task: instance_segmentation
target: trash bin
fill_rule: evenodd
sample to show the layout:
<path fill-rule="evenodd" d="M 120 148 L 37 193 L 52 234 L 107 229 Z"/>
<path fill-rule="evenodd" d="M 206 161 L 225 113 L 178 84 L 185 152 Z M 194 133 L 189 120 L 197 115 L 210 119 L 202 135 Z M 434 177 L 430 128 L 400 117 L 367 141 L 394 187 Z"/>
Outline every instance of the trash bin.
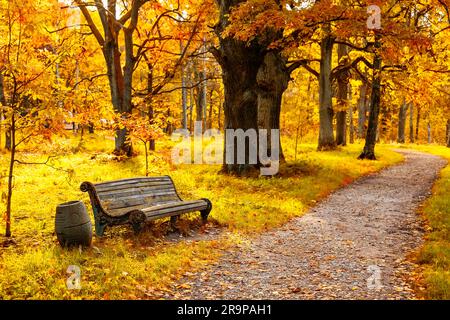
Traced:
<path fill-rule="evenodd" d="M 55 220 L 55 229 L 60 245 L 64 247 L 77 246 L 81 245 L 86 247 L 90 246 L 92 239 L 92 224 L 83 201 L 71 201 L 69 202 L 63 203 L 57 206 Z"/>

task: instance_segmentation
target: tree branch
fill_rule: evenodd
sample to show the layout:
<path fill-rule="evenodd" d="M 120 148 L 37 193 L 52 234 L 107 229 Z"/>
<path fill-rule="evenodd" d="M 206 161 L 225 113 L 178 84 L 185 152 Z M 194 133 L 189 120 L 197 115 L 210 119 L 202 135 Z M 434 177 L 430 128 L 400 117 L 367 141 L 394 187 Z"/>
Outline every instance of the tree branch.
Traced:
<path fill-rule="evenodd" d="M 81 0 L 75 0 L 75 1 L 80 9 L 88 24 L 92 32 L 100 45 L 101 46 L 103 47 L 104 43 L 104 39 L 94 22 L 87 8 L 86 9 L 86 4 Z"/>

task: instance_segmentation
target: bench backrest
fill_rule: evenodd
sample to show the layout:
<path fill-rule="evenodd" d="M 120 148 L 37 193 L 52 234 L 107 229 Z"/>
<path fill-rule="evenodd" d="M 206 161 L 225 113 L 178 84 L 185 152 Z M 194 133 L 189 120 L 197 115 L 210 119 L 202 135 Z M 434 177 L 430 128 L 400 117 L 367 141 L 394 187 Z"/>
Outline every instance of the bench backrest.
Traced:
<path fill-rule="evenodd" d="M 94 184 L 95 192 L 102 207 L 110 216 L 119 216 L 130 211 L 172 202 L 180 201 L 173 182 L 169 176 L 162 176 L 160 177 L 147 177 L 127 179 L 118 180 Z"/>

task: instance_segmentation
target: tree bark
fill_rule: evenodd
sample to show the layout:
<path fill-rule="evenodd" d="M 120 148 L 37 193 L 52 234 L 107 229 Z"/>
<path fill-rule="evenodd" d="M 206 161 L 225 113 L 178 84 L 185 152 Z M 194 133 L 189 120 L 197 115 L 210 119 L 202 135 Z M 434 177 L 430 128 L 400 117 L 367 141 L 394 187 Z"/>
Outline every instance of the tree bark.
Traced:
<path fill-rule="evenodd" d="M 270 51 L 265 55 L 264 60 L 257 73 L 257 85 L 258 89 L 257 93 L 258 113 L 258 129 L 266 129 L 268 133 L 267 149 L 267 153 L 269 156 L 271 149 L 271 129 L 280 129 L 280 118 L 282 98 L 283 94 L 287 89 L 290 78 L 290 72 L 286 67 L 287 61 L 281 54 L 280 52 L 274 51 Z M 284 161 L 284 156 L 281 149 L 281 141 L 279 141 L 280 150 L 279 157 L 280 161 Z"/>
<path fill-rule="evenodd" d="M 339 106 L 339 110 L 336 114 L 336 144 L 344 147 L 347 143 L 347 107 L 348 93 L 348 89 L 349 71 L 340 71 L 337 77 L 338 87 L 337 98 Z M 340 64 L 344 58 L 345 61 L 347 54 L 347 47 L 343 44 L 338 44 L 338 60 Z"/>
<path fill-rule="evenodd" d="M 196 121 L 198 121 L 202 122 L 202 127 L 204 131 L 206 128 L 205 124 L 206 122 L 205 116 L 206 104 L 207 99 L 206 98 L 206 89 L 202 82 L 198 87 L 196 103 Z M 201 72 L 198 72 L 197 77 L 198 81 L 204 81 L 205 76 L 203 71 L 199 71 Z"/>
<path fill-rule="evenodd" d="M 360 95 L 358 103 L 358 138 L 360 139 L 364 139 L 365 137 L 365 132 L 367 101 L 367 96 L 366 98 L 367 90 L 367 84 L 363 83 L 360 88 Z"/>
<path fill-rule="evenodd" d="M 184 73 L 182 70 L 182 128 L 187 130 L 188 126 L 187 106 L 187 94 L 186 83 Z"/>
<path fill-rule="evenodd" d="M 414 111 L 414 106 L 413 102 L 410 102 L 409 107 L 409 113 L 410 117 L 409 126 L 409 137 L 410 143 L 414 143 L 415 142 L 414 137 L 414 125 L 413 121 Z"/>
<path fill-rule="evenodd" d="M 206 55 L 206 43 L 204 38 L 203 40 L 203 53 L 201 58 L 202 62 L 202 67 L 201 65 L 202 73 L 201 71 L 200 76 L 202 91 L 201 89 L 202 94 L 203 116 L 203 127 L 206 131 L 208 122 L 207 118 L 208 114 L 207 112 L 208 98 L 207 93 L 208 95 L 208 83 L 207 76 Z"/>
<path fill-rule="evenodd" d="M 6 106 L 6 98 L 4 92 L 4 77 L 2 73 L 0 73 L 0 103 L 2 107 Z M 7 150 L 11 150 L 11 135 L 10 130 L 5 129 L 5 147 Z M 2 116 L 3 118 L 4 114 L 3 110 L 0 110 L 0 123 L 2 120 Z M 1 134 L 2 136 L 1 124 L 0 126 L 0 144 L 1 142 Z"/>
<path fill-rule="evenodd" d="M 415 129 L 415 141 L 418 141 L 419 139 L 419 131 L 420 123 L 421 113 L 421 109 L 419 106 L 417 109 L 417 110 L 416 128 Z"/>
<path fill-rule="evenodd" d="M 347 132 L 347 123 L 346 125 L 347 117 L 347 111 L 338 111 L 336 114 L 336 145 L 342 146 L 346 146 L 347 144 L 346 134 Z"/>
<path fill-rule="evenodd" d="M 398 122 L 398 135 L 397 142 L 400 143 L 404 144 L 406 142 L 405 133 L 406 123 L 407 107 L 408 107 L 405 101 L 405 99 L 399 109 Z"/>
<path fill-rule="evenodd" d="M 191 133 L 194 129 L 193 130 L 194 124 L 193 125 L 194 104 L 194 95 L 192 85 L 193 87 L 192 72 L 191 68 L 189 68 L 188 71 L 187 77 L 187 81 L 189 88 L 189 124 L 188 128 Z M 191 64 L 188 65 L 191 66 Z"/>
<path fill-rule="evenodd" d="M 213 90 L 211 90 L 210 93 L 209 97 L 210 105 L 208 110 L 209 110 L 207 126 L 208 129 L 212 129 L 213 127 L 213 107 L 214 109 L 213 102 Z"/>
<path fill-rule="evenodd" d="M 154 116 L 153 99 L 152 95 L 153 89 L 153 68 L 151 64 L 149 62 L 148 66 L 147 81 L 147 96 L 146 100 L 147 104 L 147 113 L 149 124 L 152 125 L 154 121 Z M 150 152 L 151 151 L 155 151 L 155 141 L 154 139 L 150 139 L 148 144 Z"/>
<path fill-rule="evenodd" d="M 327 34 L 322 40 L 320 45 L 321 49 L 320 75 L 319 78 L 319 115 L 320 123 L 318 149 L 319 151 L 335 149 L 336 145 L 334 137 L 333 126 L 332 88 L 331 76 L 332 66 L 332 59 L 334 39 L 331 35 Z"/>
<path fill-rule="evenodd" d="M 11 237 L 11 221 L 12 201 L 13 187 L 14 173 L 14 169 L 16 150 L 16 140 L 15 142 L 16 134 L 16 128 L 15 111 L 12 112 L 10 125 L 11 127 L 10 133 L 11 143 L 10 157 L 8 177 L 8 189 L 6 207 L 6 218 L 5 237 Z"/>
<path fill-rule="evenodd" d="M 448 120 L 447 121 L 447 135 L 446 144 L 449 149 L 450 147 L 450 119 Z"/>
<path fill-rule="evenodd" d="M 428 122 L 427 129 L 427 134 L 428 138 L 427 140 L 428 144 L 431 144 L 432 142 L 432 129 L 431 124 L 432 123 Z"/>
<path fill-rule="evenodd" d="M 103 51 L 107 67 L 108 80 L 110 87 L 111 99 L 115 112 L 123 117 L 127 114 L 131 113 L 131 105 L 125 105 L 125 82 L 121 67 L 118 39 L 113 37 L 110 31 L 106 33 L 105 44 L 103 48 Z M 126 128 L 116 129 L 115 146 L 115 154 L 122 154 L 131 155 L 132 151 L 131 144 L 127 142 L 127 132 Z M 130 78 L 127 79 L 127 85 L 130 81 Z"/>
<path fill-rule="evenodd" d="M 221 124 L 221 120 L 223 105 L 222 99 L 220 99 L 220 102 L 218 108 L 218 129 L 221 130 L 222 128 Z"/>
<path fill-rule="evenodd" d="M 187 101 L 186 72 L 184 64 L 181 68 L 181 74 L 182 94 L 182 126 L 183 130 L 188 128 L 187 105 Z M 180 51 L 182 54 L 183 50 L 183 45 L 181 41 L 180 42 Z"/>
<path fill-rule="evenodd" d="M 172 135 L 173 131 L 173 126 L 172 122 L 168 122 L 166 128 L 165 132 L 169 135 Z M 170 105 L 167 110 L 167 118 L 170 118 L 172 115 L 170 107 Z"/>
<path fill-rule="evenodd" d="M 375 148 L 377 136 L 378 122 L 380 110 L 381 90 L 381 82 L 382 60 L 381 56 L 377 50 L 374 55 L 373 68 L 373 77 L 371 99 L 371 105 L 368 126 L 365 142 L 365 145 L 363 151 L 359 157 L 359 159 L 363 159 L 376 160 L 375 152 Z M 375 36 L 375 47 L 378 51 L 381 47 L 381 37 L 378 33 Z"/>
<path fill-rule="evenodd" d="M 355 138 L 354 139 L 355 135 L 354 116 L 354 111 L 353 106 L 350 102 L 349 111 L 349 132 L 350 144 L 354 144 Z M 349 99 L 351 102 L 352 98 L 352 93 L 351 86 L 350 84 L 348 85 L 349 89 Z"/>

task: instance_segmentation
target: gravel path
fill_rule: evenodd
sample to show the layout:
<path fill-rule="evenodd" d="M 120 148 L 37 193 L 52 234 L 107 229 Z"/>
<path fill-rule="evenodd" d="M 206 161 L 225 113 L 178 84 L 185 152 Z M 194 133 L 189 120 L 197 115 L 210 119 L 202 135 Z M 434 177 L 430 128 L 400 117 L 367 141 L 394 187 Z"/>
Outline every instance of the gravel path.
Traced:
<path fill-rule="evenodd" d="M 405 256 L 421 244 L 423 233 L 422 222 L 416 212 L 421 202 L 429 195 L 433 183 L 446 161 L 436 156 L 411 151 L 399 150 L 407 158 L 404 163 L 384 170 L 378 174 L 363 178 L 348 186 L 337 191 L 302 217 L 294 219 L 281 228 L 266 233 L 230 252 L 208 270 L 194 274 L 189 273 L 172 288 L 173 295 L 164 298 L 193 299 L 415 299 L 414 293 L 406 278 L 414 266 L 406 261 Z"/>

